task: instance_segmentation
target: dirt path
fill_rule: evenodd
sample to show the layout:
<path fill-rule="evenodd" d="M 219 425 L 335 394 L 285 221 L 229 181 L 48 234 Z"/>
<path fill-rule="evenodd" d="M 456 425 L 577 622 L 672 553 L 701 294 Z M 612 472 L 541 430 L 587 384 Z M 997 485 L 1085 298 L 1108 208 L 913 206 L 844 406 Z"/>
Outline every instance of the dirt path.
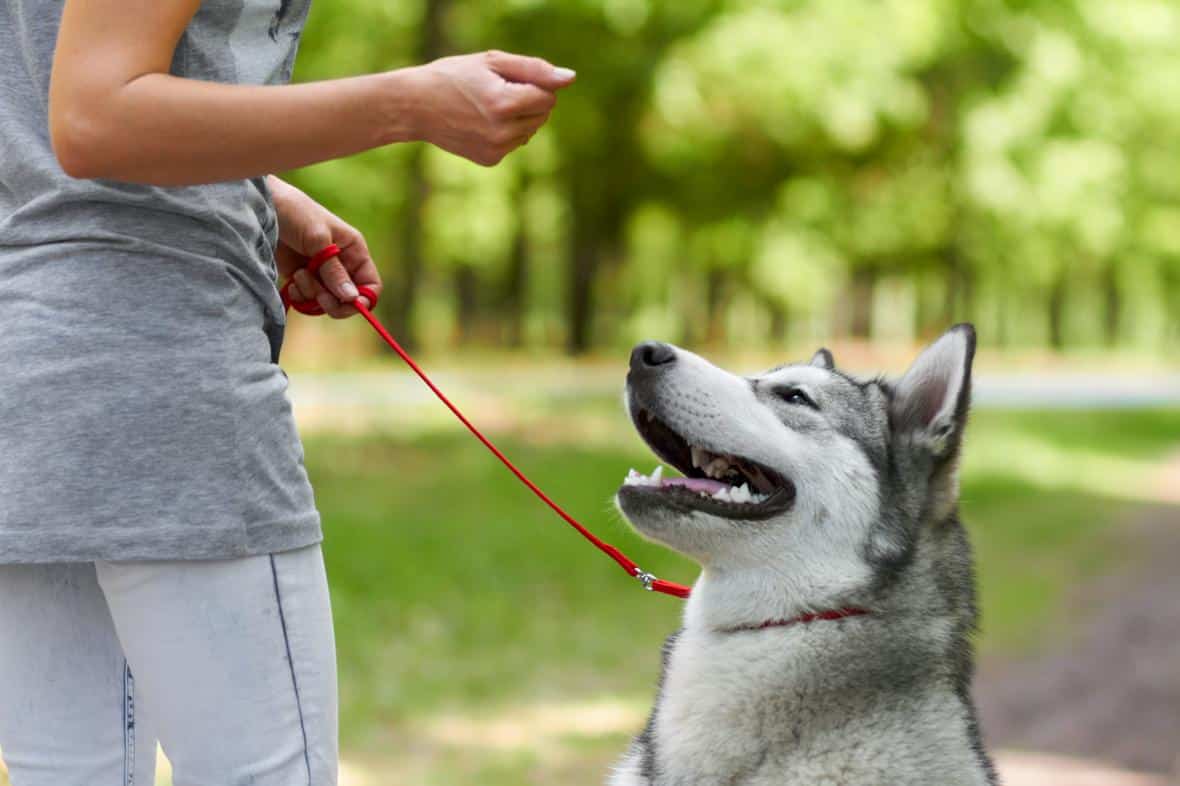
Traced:
<path fill-rule="evenodd" d="M 1127 526 L 1127 536 L 1136 554 L 1131 567 L 1079 590 L 1066 613 L 1083 621 L 1073 635 L 1039 656 L 1015 661 L 994 660 L 983 663 L 975 688 L 985 734 L 991 747 L 1037 751 L 1099 760 L 1139 772 L 1180 775 L 1180 505 L 1165 502 L 1140 512 Z M 1180 459 L 1178 455 L 1161 474 L 1160 500 L 1174 500 L 1180 492 Z M 1045 783 L 1065 784 L 1060 764 L 1049 762 L 1058 776 Z M 1101 781 L 1114 786 L 1116 780 Z"/>

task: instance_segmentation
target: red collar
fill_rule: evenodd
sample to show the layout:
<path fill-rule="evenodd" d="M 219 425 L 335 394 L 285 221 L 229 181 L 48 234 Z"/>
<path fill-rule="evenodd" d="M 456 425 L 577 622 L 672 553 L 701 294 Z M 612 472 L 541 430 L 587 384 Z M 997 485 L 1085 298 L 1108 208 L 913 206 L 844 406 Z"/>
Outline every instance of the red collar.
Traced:
<path fill-rule="evenodd" d="M 872 614 L 869 610 L 857 607 L 846 607 L 842 609 L 811 613 L 806 613 L 793 618 L 771 620 L 758 624 L 743 625 L 722 629 L 726 633 L 732 633 L 746 631 L 754 631 L 777 627 L 785 627 L 819 621 L 839 620 L 844 618 Z"/>

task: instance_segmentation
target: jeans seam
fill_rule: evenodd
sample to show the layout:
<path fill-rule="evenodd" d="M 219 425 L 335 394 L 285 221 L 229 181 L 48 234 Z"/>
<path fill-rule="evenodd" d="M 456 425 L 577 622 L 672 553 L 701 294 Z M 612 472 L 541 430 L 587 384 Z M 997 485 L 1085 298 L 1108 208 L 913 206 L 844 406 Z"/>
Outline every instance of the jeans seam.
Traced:
<path fill-rule="evenodd" d="M 276 601 L 286 654 L 290 671 L 303 742 L 303 751 L 307 775 L 308 786 L 312 786 L 312 780 L 307 732 L 295 668 L 282 601 L 274 555 L 272 553 L 269 557 Z"/>
<path fill-rule="evenodd" d="M 123 698 L 122 717 L 124 752 L 124 786 L 134 786 L 135 774 L 135 717 L 134 694 L 134 679 L 126 660 L 123 659 Z"/>

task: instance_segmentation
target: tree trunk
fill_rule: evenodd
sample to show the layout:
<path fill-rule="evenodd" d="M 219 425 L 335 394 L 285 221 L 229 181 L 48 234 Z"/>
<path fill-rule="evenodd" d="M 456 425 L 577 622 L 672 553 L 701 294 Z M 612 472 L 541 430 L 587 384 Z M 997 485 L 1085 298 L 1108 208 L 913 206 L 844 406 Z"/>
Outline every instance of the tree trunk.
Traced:
<path fill-rule="evenodd" d="M 595 303 L 593 284 L 602 253 L 599 241 L 591 236 L 583 220 L 575 218 L 571 234 L 571 252 L 567 291 L 568 315 L 566 344 L 568 353 L 578 355 L 588 352 L 592 345 L 592 322 Z"/>
<path fill-rule="evenodd" d="M 877 273 L 875 269 L 867 267 L 858 267 L 853 271 L 849 286 L 848 298 L 849 310 L 849 330 L 851 337 L 859 339 L 870 339 L 872 332 L 872 315 L 877 277 Z"/>
<path fill-rule="evenodd" d="M 509 262 L 503 300 L 506 330 L 506 344 L 512 348 L 522 348 L 525 343 L 525 329 L 527 310 L 528 271 L 528 249 L 526 236 L 522 230 L 516 237 Z"/>
<path fill-rule="evenodd" d="M 773 345 L 782 345 L 787 342 L 788 334 L 788 312 L 786 306 L 776 301 L 767 301 L 766 305 L 770 319 L 768 327 L 767 340 Z"/>
<path fill-rule="evenodd" d="M 523 179 L 518 191 L 517 200 L 518 223 L 507 271 L 501 301 L 501 306 L 506 332 L 506 344 L 513 349 L 523 347 L 525 342 L 525 330 L 527 311 L 527 297 L 529 281 L 529 250 L 525 203 L 528 190 L 529 181 L 527 175 Z"/>
<path fill-rule="evenodd" d="M 453 340 L 458 345 L 468 344 L 478 334 L 480 313 L 479 304 L 479 283 L 477 270 L 470 265 L 462 264 L 455 269 L 453 278 L 455 301 Z"/>
<path fill-rule="evenodd" d="M 975 305 L 975 283 L 973 274 L 957 248 L 951 248 L 947 273 L 947 293 L 943 315 L 943 328 L 955 323 L 973 320 Z"/>
<path fill-rule="evenodd" d="M 936 315 L 935 309 L 931 308 L 927 290 L 927 282 L 924 276 L 916 275 L 912 278 L 914 289 L 913 334 L 920 338 L 925 338 L 936 331 L 936 320 L 940 318 L 941 314 Z"/>
<path fill-rule="evenodd" d="M 1108 262 L 1103 271 L 1102 282 L 1104 305 L 1104 317 L 1103 321 L 1105 342 L 1108 347 L 1114 347 L 1118 341 L 1122 310 L 1122 298 L 1114 262 Z"/>
<path fill-rule="evenodd" d="M 1180 266 L 1171 260 L 1166 260 L 1163 267 L 1161 290 L 1160 294 L 1164 308 L 1165 320 L 1163 331 L 1163 339 L 1166 347 L 1170 348 L 1171 341 L 1180 339 Z"/>
<path fill-rule="evenodd" d="M 384 315 L 390 326 L 391 331 L 406 348 L 411 350 L 419 346 L 419 339 L 414 324 L 414 312 L 416 308 L 423 267 L 421 228 L 424 208 L 430 190 L 423 167 L 423 148 L 419 145 L 411 152 L 407 172 L 408 188 L 406 201 L 401 210 L 398 233 L 400 240 L 399 268 L 393 280 L 393 286 L 388 288 L 390 296 L 382 301 Z"/>
<path fill-rule="evenodd" d="M 992 343 L 997 347 L 1003 349 L 1009 348 L 1009 337 L 1010 299 L 1002 292 L 996 299 L 995 308 L 995 320 L 994 334 Z"/>
<path fill-rule="evenodd" d="M 713 268 L 708 271 L 706 279 L 705 328 L 704 343 L 711 346 L 723 343 L 726 337 L 725 323 L 726 283 L 726 278 L 723 270 Z"/>
<path fill-rule="evenodd" d="M 1063 271 L 1058 274 L 1053 282 L 1048 296 L 1047 309 L 1049 340 L 1051 348 L 1059 351 L 1063 349 L 1065 344 L 1064 331 L 1065 308 L 1067 293 L 1067 274 Z"/>
<path fill-rule="evenodd" d="M 407 349 L 413 349 L 419 345 L 413 317 L 416 308 L 423 268 L 422 239 L 423 213 L 429 194 L 429 186 L 424 167 L 424 147 L 418 144 L 411 152 L 405 175 L 407 184 L 407 197 L 395 222 L 397 236 L 401 239 L 398 270 L 393 278 L 390 297 L 384 298 L 382 311 L 394 334 Z M 443 21 L 451 0 L 426 0 L 416 55 L 418 62 L 429 62 L 445 55 L 448 48 Z"/>

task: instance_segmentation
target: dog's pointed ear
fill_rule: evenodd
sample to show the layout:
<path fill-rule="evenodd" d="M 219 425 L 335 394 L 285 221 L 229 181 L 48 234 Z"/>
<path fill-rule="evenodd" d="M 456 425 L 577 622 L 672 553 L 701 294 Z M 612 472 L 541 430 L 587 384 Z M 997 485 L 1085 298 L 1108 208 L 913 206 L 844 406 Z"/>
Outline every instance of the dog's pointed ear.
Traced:
<path fill-rule="evenodd" d="M 832 353 L 826 348 L 819 348 L 810 360 L 810 365 L 830 370 L 835 369 L 835 362 Z"/>
<path fill-rule="evenodd" d="M 971 373 L 977 337 L 972 325 L 964 323 L 953 327 L 923 351 L 895 386 L 891 410 L 891 419 L 895 433 L 905 435 L 928 448 L 935 458 L 944 458 L 953 455 L 961 441 L 970 402 Z"/>

